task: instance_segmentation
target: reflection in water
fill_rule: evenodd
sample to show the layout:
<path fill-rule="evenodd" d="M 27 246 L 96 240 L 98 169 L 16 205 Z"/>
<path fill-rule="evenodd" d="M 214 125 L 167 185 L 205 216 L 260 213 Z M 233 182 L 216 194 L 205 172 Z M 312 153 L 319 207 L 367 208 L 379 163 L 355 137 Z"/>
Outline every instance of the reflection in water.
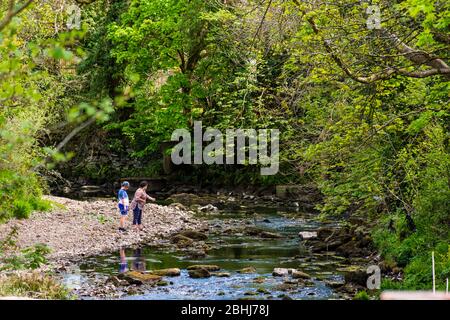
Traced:
<path fill-rule="evenodd" d="M 136 271 L 145 272 L 146 270 L 146 265 L 145 258 L 142 254 L 142 249 L 140 248 L 138 248 L 134 250 L 134 258 L 132 266 L 132 270 Z"/>
<path fill-rule="evenodd" d="M 121 248 L 120 251 L 120 260 L 119 269 L 119 273 L 124 273 L 128 271 L 128 264 L 126 260 L 125 248 Z"/>

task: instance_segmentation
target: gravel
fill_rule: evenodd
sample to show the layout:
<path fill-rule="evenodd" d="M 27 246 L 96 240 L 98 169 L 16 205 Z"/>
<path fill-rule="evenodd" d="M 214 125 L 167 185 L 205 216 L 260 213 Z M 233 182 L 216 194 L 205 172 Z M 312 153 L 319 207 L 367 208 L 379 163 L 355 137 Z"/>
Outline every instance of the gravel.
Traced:
<path fill-rule="evenodd" d="M 128 215 L 127 227 L 128 231 L 124 233 L 118 231 L 118 226 L 120 215 L 115 200 L 79 201 L 65 198 L 50 196 L 45 196 L 45 198 L 55 203 L 52 210 L 47 212 L 35 212 L 29 219 L 23 220 L 13 219 L 0 226 L 0 238 L 6 236 L 14 226 L 18 228 L 17 244 L 21 249 L 39 243 L 45 244 L 52 250 L 47 257 L 51 260 L 69 260 L 118 250 L 119 248 L 144 243 L 151 243 L 160 239 L 165 238 L 182 230 L 189 229 L 195 230 L 203 227 L 203 223 L 194 218 L 192 211 L 187 211 L 174 207 L 163 206 L 155 204 L 147 204 L 144 209 L 142 221 L 145 230 L 138 232 L 131 229 L 132 212 Z"/>

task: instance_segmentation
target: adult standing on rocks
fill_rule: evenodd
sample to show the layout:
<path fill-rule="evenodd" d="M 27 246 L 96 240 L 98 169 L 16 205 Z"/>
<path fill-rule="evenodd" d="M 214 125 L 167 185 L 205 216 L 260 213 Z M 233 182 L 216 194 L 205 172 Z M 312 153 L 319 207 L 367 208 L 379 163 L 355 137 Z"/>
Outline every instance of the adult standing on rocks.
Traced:
<path fill-rule="evenodd" d="M 133 199 L 131 205 L 130 209 L 133 210 L 133 224 L 135 227 L 137 231 L 143 230 L 142 221 L 142 212 L 147 199 L 151 201 L 157 201 L 149 195 L 148 196 L 146 192 L 148 185 L 147 181 L 142 181 L 139 187 L 136 191 Z"/>

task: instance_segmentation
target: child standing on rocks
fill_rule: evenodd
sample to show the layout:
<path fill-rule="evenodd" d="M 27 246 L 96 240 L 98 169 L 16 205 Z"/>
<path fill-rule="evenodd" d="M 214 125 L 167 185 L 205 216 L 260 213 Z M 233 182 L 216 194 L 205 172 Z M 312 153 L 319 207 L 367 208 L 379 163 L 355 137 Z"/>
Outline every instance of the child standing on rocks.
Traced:
<path fill-rule="evenodd" d="M 142 181 L 139 188 L 136 192 L 132 201 L 130 209 L 133 210 L 133 224 L 135 227 L 137 231 L 143 230 L 142 221 L 142 212 L 147 199 L 151 201 L 157 201 L 149 195 L 148 196 L 146 192 L 148 185 L 147 181 Z"/>
<path fill-rule="evenodd" d="M 127 192 L 130 186 L 129 182 L 125 181 L 124 183 L 123 181 L 121 188 L 118 193 L 118 205 L 120 212 L 121 217 L 120 218 L 119 231 L 123 231 L 122 232 L 126 231 L 125 226 L 126 217 L 127 217 L 129 209 L 129 198 Z"/>

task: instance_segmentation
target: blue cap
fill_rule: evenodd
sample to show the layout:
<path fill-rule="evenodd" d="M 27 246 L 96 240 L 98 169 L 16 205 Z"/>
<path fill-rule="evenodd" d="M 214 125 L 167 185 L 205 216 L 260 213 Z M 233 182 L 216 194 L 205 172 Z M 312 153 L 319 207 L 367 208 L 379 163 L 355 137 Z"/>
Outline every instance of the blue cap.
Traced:
<path fill-rule="evenodd" d="M 131 184 L 127 181 L 123 181 L 125 182 L 122 182 L 122 187 L 127 187 Z"/>

